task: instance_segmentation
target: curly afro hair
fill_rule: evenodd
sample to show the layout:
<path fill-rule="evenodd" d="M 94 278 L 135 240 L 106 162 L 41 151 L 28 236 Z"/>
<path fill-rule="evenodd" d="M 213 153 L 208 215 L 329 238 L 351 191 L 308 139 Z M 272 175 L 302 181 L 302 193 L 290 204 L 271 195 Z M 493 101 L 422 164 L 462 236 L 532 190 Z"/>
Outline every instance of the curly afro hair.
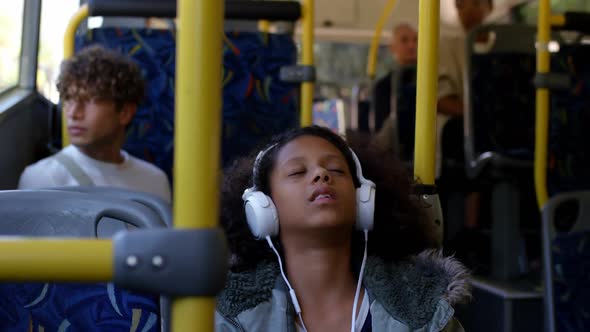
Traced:
<path fill-rule="evenodd" d="M 426 249 L 436 247 L 436 241 L 428 231 L 427 220 L 417 200 L 411 198 L 411 192 L 414 182 L 402 163 L 392 155 L 386 155 L 371 147 L 356 148 L 357 142 L 351 142 L 350 146 L 358 157 L 361 163 L 363 176 L 376 183 L 376 196 L 374 220 L 374 229 L 369 233 L 368 254 L 390 261 L 405 259 Z M 270 194 L 269 179 L 278 153 L 284 145 L 300 136 L 315 136 L 326 140 L 336 146 L 344 156 L 353 175 L 355 186 L 360 186 L 356 174 L 356 168 L 348 145 L 341 137 L 322 127 L 312 126 L 293 129 L 273 138 L 266 148 L 270 148 L 259 162 L 256 174 L 257 178 L 253 180 L 253 167 L 256 156 L 261 149 L 256 150 L 248 156 L 235 161 L 225 170 L 221 193 L 221 224 L 225 231 L 232 256 L 231 267 L 233 271 L 251 269 L 261 262 L 276 259 L 266 242 L 257 240 L 250 232 L 246 219 L 242 197 L 243 191 L 253 185 L 268 195 Z M 353 232 L 352 246 L 353 250 L 353 265 L 361 257 L 364 244 L 361 232 Z"/>
<path fill-rule="evenodd" d="M 100 46 L 94 45 L 84 49 L 70 58 L 62 61 L 60 74 L 57 81 L 57 88 L 63 101 L 64 100 L 94 99 L 113 100 L 118 106 L 127 103 L 139 104 L 144 96 L 145 83 L 138 65 L 125 56 Z"/>

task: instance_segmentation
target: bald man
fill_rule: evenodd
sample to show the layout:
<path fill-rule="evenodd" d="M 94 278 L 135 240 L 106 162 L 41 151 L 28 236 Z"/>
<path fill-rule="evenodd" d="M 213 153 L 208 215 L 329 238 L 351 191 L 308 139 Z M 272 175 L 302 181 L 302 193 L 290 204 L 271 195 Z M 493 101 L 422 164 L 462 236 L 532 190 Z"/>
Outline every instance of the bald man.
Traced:
<path fill-rule="evenodd" d="M 416 63 L 417 55 L 417 32 L 410 24 L 404 23 L 396 25 L 393 29 L 392 38 L 389 49 L 396 62 L 397 65 L 402 66 L 414 65 Z"/>

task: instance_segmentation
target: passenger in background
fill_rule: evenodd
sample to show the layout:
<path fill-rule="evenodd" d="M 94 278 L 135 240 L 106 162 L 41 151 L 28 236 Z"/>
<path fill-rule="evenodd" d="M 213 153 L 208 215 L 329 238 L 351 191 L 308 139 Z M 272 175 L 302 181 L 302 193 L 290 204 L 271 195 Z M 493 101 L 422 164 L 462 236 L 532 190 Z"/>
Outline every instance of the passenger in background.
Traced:
<path fill-rule="evenodd" d="M 362 165 L 342 138 L 326 128 L 314 126 L 294 129 L 276 138 L 259 153 L 237 161 L 226 171 L 221 194 L 221 223 L 226 232 L 232 257 L 226 287 L 217 300 L 216 331 L 408 331 L 412 330 L 437 331 L 463 331 L 462 327 L 453 317 L 452 305 L 469 298 L 467 271 L 455 259 L 442 257 L 435 249 L 437 240 L 419 206 L 408 196 L 413 183 L 402 165 L 391 155 L 384 155 L 371 150 L 358 151 Z"/>
<path fill-rule="evenodd" d="M 397 144 L 396 121 L 395 115 L 391 113 L 392 107 L 392 103 L 397 102 L 393 92 L 397 88 L 396 84 L 399 80 L 400 71 L 407 67 L 412 67 L 416 65 L 417 55 L 417 32 L 409 23 L 401 23 L 393 27 L 391 43 L 389 49 L 395 61 L 394 67 L 386 76 L 377 81 L 374 89 L 375 117 L 375 130 L 378 132 L 375 138 L 376 145 L 385 151 L 393 151 Z M 399 153 L 398 150 L 393 152 Z"/>
<path fill-rule="evenodd" d="M 463 127 L 464 101 L 464 78 L 466 62 L 466 35 L 477 26 L 482 24 L 493 8 L 493 0 L 456 0 L 455 3 L 459 19 L 464 33 L 456 36 L 443 36 L 440 43 L 439 54 L 439 69 L 437 115 L 438 144 L 437 153 L 437 169 L 448 184 L 456 189 L 460 188 L 466 192 L 464 219 L 464 227 L 456 237 L 454 246 L 471 247 L 482 246 L 475 231 L 479 223 L 480 195 L 467 178 L 465 173 L 457 174 L 442 164 L 442 160 L 455 160 L 460 164 L 464 164 L 464 146 Z M 492 40 L 486 35 L 478 37 L 478 44 L 484 45 Z M 459 256 L 466 253 L 458 252 Z"/>
<path fill-rule="evenodd" d="M 125 139 L 126 128 L 130 123 L 144 95 L 144 81 L 139 68 L 133 61 L 122 55 L 98 46 L 93 46 L 83 50 L 62 63 L 57 85 L 63 104 L 62 115 L 66 117 L 68 132 L 71 144 L 56 154 L 27 167 L 20 177 L 19 189 L 46 188 L 64 186 L 108 186 L 117 187 L 154 194 L 169 202 L 171 198 L 170 186 L 165 173 L 155 166 L 130 155 L 122 149 Z"/>

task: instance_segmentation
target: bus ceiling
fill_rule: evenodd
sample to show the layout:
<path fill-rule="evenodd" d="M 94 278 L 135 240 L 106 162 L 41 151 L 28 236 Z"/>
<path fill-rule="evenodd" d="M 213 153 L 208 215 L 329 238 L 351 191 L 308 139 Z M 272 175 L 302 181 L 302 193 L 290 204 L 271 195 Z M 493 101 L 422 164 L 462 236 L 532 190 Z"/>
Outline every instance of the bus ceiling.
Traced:
<path fill-rule="evenodd" d="M 296 21 L 300 19 L 302 14 L 301 6 L 298 1 L 249 1 L 231 0 L 225 2 L 225 16 L 227 19 L 250 20 L 289 21 Z M 138 17 L 176 17 L 176 0 L 88 0 L 89 16 L 115 16 Z"/>

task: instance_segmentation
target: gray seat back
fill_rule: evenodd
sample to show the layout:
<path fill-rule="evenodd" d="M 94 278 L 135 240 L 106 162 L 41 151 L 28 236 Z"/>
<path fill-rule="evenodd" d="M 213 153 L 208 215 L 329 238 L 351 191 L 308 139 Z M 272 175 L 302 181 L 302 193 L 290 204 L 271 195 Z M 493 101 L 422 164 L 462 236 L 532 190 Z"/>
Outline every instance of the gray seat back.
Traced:
<path fill-rule="evenodd" d="M 0 225 L 0 235 L 37 236 L 82 237 L 98 237 L 103 223 L 109 220 L 116 220 L 122 224 L 127 224 L 139 228 L 156 228 L 167 227 L 158 214 L 146 206 L 135 202 L 102 196 L 98 196 L 72 192 L 64 192 L 52 190 L 21 190 L 19 191 L 0 191 L 0 214 L 2 218 Z"/>
<path fill-rule="evenodd" d="M 170 209 L 162 202 L 148 194 L 147 195 L 121 190 L 94 187 L 90 190 L 71 188 L 73 190 L 36 190 L 0 191 L 0 235 L 36 237 L 83 237 L 87 238 L 110 237 L 119 230 L 126 230 L 129 226 L 139 228 L 167 228 L 164 217 L 171 221 Z M 161 330 L 165 331 L 168 319 L 166 302 L 161 299 L 160 314 L 162 326 Z M 11 295 L 10 290 L 11 285 L 3 284 L 2 293 Z M 52 314 L 69 314 L 60 309 L 51 307 Z M 132 300 L 138 299 L 144 303 L 150 299 L 144 300 L 140 294 L 132 294 Z M 56 284 L 60 291 L 70 293 L 63 285 Z M 23 309 L 17 306 L 13 308 L 16 312 Z M 32 284 L 28 284 L 23 287 L 39 287 Z M 79 294 L 75 293 L 79 296 L 84 296 L 88 294 Z M 98 193 L 92 195 L 93 190 Z M 128 319 L 122 316 L 122 320 Z"/>
<path fill-rule="evenodd" d="M 172 227 L 173 222 L 171 204 L 159 197 L 153 194 L 147 193 L 112 187 L 86 186 L 73 186 L 71 187 L 65 187 L 49 188 L 52 190 L 69 191 L 86 193 L 96 195 L 101 195 L 109 197 L 121 199 L 121 198 L 130 200 L 142 204 L 156 212 L 168 227 Z"/>

